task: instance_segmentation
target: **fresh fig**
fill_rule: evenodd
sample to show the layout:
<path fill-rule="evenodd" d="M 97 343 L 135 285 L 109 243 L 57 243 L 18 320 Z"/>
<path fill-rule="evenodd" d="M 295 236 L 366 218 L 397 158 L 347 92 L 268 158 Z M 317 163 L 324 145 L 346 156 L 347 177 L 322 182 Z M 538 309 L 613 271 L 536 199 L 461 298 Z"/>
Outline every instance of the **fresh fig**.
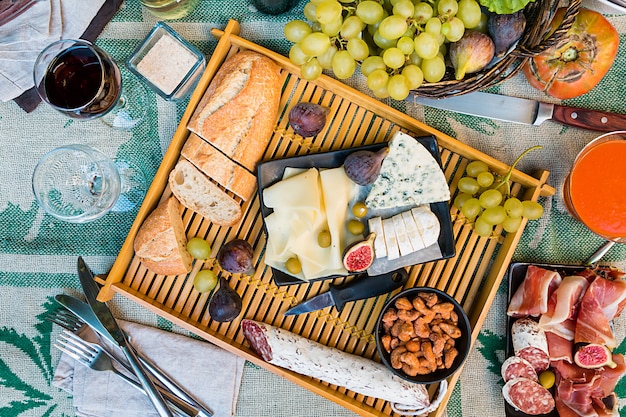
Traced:
<path fill-rule="evenodd" d="M 289 113 L 289 123 L 296 133 L 304 137 L 312 137 L 320 133 L 326 124 L 327 116 L 329 112 L 328 108 L 317 104 L 305 102 L 300 102 L 291 109 Z"/>
<path fill-rule="evenodd" d="M 487 22 L 487 30 L 493 41 L 495 46 L 495 56 L 500 57 L 504 56 L 510 48 L 520 39 L 524 32 L 526 25 L 526 18 L 522 10 L 520 10 L 512 14 L 502 14 L 490 13 Z"/>
<path fill-rule="evenodd" d="M 350 272 L 362 272 L 368 269 L 372 264 L 375 257 L 374 250 L 374 246 L 375 233 L 370 233 L 368 237 L 365 240 L 356 242 L 347 248 L 344 253 L 343 260 L 344 267 Z"/>
<path fill-rule="evenodd" d="M 224 322 L 231 321 L 239 315 L 242 309 L 242 300 L 239 294 L 231 288 L 225 278 L 220 277 L 220 284 L 218 289 L 211 298 L 208 309 L 212 319 L 219 322 Z"/>
<path fill-rule="evenodd" d="M 610 368 L 614 368 L 618 365 L 612 360 L 612 355 L 609 349 L 605 345 L 591 343 L 579 346 L 574 355 L 574 361 L 579 367 L 587 369 L 595 369 L 603 366 L 607 366 Z"/>
<path fill-rule="evenodd" d="M 364 186 L 373 183 L 379 176 L 383 160 L 386 156 L 390 148 L 386 147 L 377 152 L 374 152 L 366 150 L 361 150 L 350 153 L 345 160 L 343 165 L 347 176 L 358 185 Z"/>
<path fill-rule="evenodd" d="M 495 53 L 495 46 L 493 40 L 487 35 L 481 32 L 473 30 L 470 30 L 465 32 L 462 38 L 458 41 L 450 44 L 449 51 L 449 56 L 452 64 L 455 70 L 455 78 L 459 80 L 463 79 L 466 74 L 478 72 L 487 66 L 493 58 Z"/>
<path fill-rule="evenodd" d="M 242 239 L 234 239 L 221 247 L 217 256 L 217 260 L 221 268 L 226 271 L 232 273 L 240 273 L 248 275 L 252 275 L 254 272 L 254 268 L 252 263 L 253 259 L 253 250 L 250 244 L 246 241 Z"/>

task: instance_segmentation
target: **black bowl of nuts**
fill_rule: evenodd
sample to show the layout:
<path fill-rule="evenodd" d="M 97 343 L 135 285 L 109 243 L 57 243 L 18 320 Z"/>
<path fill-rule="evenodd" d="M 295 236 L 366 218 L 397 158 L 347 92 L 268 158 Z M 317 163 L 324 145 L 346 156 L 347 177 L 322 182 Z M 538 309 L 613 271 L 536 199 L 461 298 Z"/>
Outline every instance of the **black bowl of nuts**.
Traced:
<path fill-rule="evenodd" d="M 384 307 L 378 320 L 375 334 L 378 353 L 383 363 L 396 375 L 411 382 L 427 384 L 442 381 L 456 372 L 464 362 L 469 352 L 471 344 L 471 328 L 467 315 L 454 298 L 444 292 L 434 288 L 424 287 L 414 287 L 402 291 L 389 300 Z"/>

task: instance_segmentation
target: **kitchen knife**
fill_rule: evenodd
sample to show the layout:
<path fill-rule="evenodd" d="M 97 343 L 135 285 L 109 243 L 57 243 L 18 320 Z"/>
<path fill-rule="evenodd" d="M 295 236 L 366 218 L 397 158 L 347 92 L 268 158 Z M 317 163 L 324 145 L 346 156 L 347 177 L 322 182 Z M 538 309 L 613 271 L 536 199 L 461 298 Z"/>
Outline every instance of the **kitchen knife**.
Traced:
<path fill-rule="evenodd" d="M 92 273 L 86 265 L 82 257 L 78 257 L 78 273 L 81 284 L 87 300 L 99 322 L 119 347 L 126 357 L 137 377 L 160 416 L 165 417 L 174 417 L 153 382 L 148 376 L 139 361 L 133 349 L 129 347 L 126 337 L 120 328 L 106 304 L 97 300 L 97 296 L 100 289 L 95 281 Z"/>
<path fill-rule="evenodd" d="M 185 410 L 183 405 L 177 404 L 178 407 L 184 410 L 187 415 L 205 417 L 213 415 L 213 411 L 204 406 L 189 393 L 181 387 L 167 375 L 162 372 L 149 358 L 146 358 L 135 352 L 141 364 L 149 370 L 151 374 L 157 378 L 162 384 L 174 394 L 181 398 L 194 407 L 195 413 L 190 408 Z M 87 303 L 75 297 L 64 294 L 59 294 L 54 297 L 59 304 L 66 308 L 87 324 L 95 331 L 112 343 L 117 344 L 112 337 L 99 321 L 91 308 Z"/>
<path fill-rule="evenodd" d="M 420 104 L 431 107 L 482 117 L 530 125 L 539 125 L 548 119 L 565 125 L 596 131 L 607 132 L 626 130 L 626 115 L 567 106 L 502 95 L 479 92 L 473 92 L 465 94 L 438 99 L 420 97 L 412 93 L 406 98 L 407 102 Z"/>
<path fill-rule="evenodd" d="M 285 312 L 285 316 L 300 314 L 318 310 L 330 306 L 335 306 L 340 312 L 347 302 L 365 299 L 385 294 L 401 287 L 406 283 L 409 274 L 402 268 L 385 274 L 374 276 L 363 275 L 358 276 L 345 285 L 339 286 L 330 285 L 329 291 L 319 294 L 308 300 L 301 303 Z"/>

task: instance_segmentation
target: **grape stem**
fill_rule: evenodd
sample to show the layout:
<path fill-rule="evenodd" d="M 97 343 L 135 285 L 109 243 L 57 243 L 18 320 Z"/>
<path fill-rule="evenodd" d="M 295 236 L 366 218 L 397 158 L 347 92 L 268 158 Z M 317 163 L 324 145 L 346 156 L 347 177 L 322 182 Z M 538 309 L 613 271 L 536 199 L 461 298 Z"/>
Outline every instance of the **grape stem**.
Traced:
<path fill-rule="evenodd" d="M 525 155 L 534 150 L 542 149 L 544 147 L 540 145 L 536 145 L 527 149 L 521 154 L 517 158 L 510 167 L 508 172 L 498 184 L 493 188 L 497 189 L 506 184 L 506 194 L 507 198 L 510 197 L 511 191 L 510 182 L 510 178 L 514 169 L 516 165 Z"/>

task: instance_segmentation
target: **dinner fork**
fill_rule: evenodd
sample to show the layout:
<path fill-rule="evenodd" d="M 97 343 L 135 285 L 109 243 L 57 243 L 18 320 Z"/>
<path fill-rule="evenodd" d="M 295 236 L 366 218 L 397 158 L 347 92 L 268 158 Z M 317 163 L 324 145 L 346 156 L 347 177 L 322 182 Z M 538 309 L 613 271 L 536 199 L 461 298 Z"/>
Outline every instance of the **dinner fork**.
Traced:
<path fill-rule="evenodd" d="M 117 369 L 113 364 L 113 360 L 123 366 L 127 371 L 132 372 L 130 367 L 116 359 L 100 345 L 86 341 L 70 331 L 65 330 L 58 337 L 57 342 L 54 346 L 83 365 L 97 371 L 112 372 L 140 391 L 145 393 L 143 387 L 136 381 Z M 158 388 L 167 401 L 174 412 L 181 416 L 195 417 L 200 415 L 196 409 L 184 401 L 166 390 Z"/>

